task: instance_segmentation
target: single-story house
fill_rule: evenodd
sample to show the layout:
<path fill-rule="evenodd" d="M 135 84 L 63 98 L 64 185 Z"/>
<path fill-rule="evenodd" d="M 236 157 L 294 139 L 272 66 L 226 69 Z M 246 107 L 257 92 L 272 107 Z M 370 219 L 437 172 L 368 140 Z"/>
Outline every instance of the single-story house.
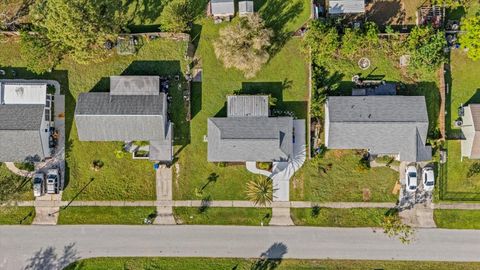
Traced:
<path fill-rule="evenodd" d="M 480 104 L 470 104 L 464 107 L 464 115 L 462 119 L 462 124 L 461 128 L 465 138 L 466 139 L 461 141 L 461 151 L 462 157 L 467 157 L 471 159 L 480 159 Z"/>
<path fill-rule="evenodd" d="M 168 162 L 172 161 L 173 157 L 172 137 L 173 127 L 167 116 L 167 95 L 160 92 L 160 76 L 111 76 L 110 81 L 110 92 L 95 92 L 83 93 L 78 96 L 75 112 L 75 120 L 80 141 L 149 141 L 149 159 L 153 161 Z"/>
<path fill-rule="evenodd" d="M 329 0 L 328 3 L 328 13 L 331 15 L 337 15 L 356 14 L 365 13 L 365 1 L 363 0 Z"/>
<path fill-rule="evenodd" d="M 431 146 L 426 146 L 429 122 L 425 100 L 424 96 L 329 96 L 325 105 L 325 144 L 328 149 L 367 149 L 371 155 L 394 155 L 400 161 L 414 162 L 431 160 L 432 156 Z"/>
<path fill-rule="evenodd" d="M 235 12 L 234 0 L 211 0 L 210 3 L 210 14 L 215 17 L 227 17 L 234 16 Z"/>
<path fill-rule="evenodd" d="M 249 14 L 253 14 L 254 12 L 254 2 L 252 1 L 239 1 L 239 15 L 241 16 L 245 16 Z"/>
<path fill-rule="evenodd" d="M 50 130 L 52 118 L 51 111 L 52 104 L 50 95 L 47 95 L 47 85 L 39 83 L 23 83 L 6 82 L 0 84 L 0 162 L 40 161 L 51 156 L 49 145 Z"/>
<path fill-rule="evenodd" d="M 227 117 L 216 117 L 208 119 L 208 161 L 213 162 L 242 162 L 253 161 L 262 162 L 287 161 L 291 159 L 293 154 L 293 117 L 269 117 L 269 109 L 268 96 L 261 95 L 257 96 L 238 95 L 238 96 L 227 96 Z"/>

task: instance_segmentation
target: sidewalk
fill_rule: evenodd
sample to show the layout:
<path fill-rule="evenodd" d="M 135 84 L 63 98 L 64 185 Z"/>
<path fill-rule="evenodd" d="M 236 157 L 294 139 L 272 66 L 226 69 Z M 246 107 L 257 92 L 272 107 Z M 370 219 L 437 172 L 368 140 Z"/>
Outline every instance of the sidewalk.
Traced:
<path fill-rule="evenodd" d="M 156 191 L 157 201 L 153 203 L 155 203 L 157 215 L 154 221 L 154 224 L 165 225 L 172 225 L 176 224 L 173 214 L 173 209 L 171 205 L 164 204 L 164 202 L 171 202 L 173 197 L 172 194 L 172 168 L 162 165 L 156 170 Z"/>

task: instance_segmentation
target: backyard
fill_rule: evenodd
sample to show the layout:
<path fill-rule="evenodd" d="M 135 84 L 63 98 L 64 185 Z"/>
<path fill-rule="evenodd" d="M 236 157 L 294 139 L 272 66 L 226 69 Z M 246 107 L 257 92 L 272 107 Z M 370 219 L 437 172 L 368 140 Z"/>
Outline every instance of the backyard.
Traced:
<path fill-rule="evenodd" d="M 212 43 L 218 36 L 219 29 L 225 27 L 228 23 L 214 24 L 212 18 L 204 18 L 194 25 L 192 36 L 198 44 L 196 55 L 200 60 L 203 71 L 203 83 L 195 83 L 192 92 L 192 106 L 191 139 L 189 144 L 179 149 L 179 164 L 173 184 L 174 191 L 173 195 L 175 200 L 208 198 L 213 200 L 232 199 L 241 200 L 245 199 L 244 191 L 246 182 L 257 177 L 246 170 L 244 164 L 229 164 L 225 166 L 207 162 L 207 143 L 203 141 L 207 132 L 207 118 L 215 116 L 226 116 L 225 108 L 226 96 L 239 90 L 241 93 L 256 94 L 262 93 L 269 94 L 277 98 L 276 108 L 294 112 L 297 118 L 306 118 L 307 110 L 308 86 L 308 69 L 306 56 L 302 48 L 302 41 L 294 37 L 283 36 L 279 49 L 257 75 L 256 77 L 250 80 L 245 79 L 242 73 L 233 69 L 225 69 L 215 56 Z M 309 1 L 299 0 L 289 2 L 274 0 L 255 1 L 255 7 L 268 24 L 278 32 L 284 33 L 293 31 L 299 28 L 309 17 Z M 213 182 L 211 175 L 217 176 Z"/>

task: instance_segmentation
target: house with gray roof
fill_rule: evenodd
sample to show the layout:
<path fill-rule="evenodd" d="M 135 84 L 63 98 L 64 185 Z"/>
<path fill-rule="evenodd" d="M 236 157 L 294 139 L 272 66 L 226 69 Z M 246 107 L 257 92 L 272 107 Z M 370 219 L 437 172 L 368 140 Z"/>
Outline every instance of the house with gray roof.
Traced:
<path fill-rule="evenodd" d="M 207 119 L 208 133 L 208 161 L 213 162 L 242 162 L 253 161 L 262 162 L 287 161 L 291 159 L 293 154 L 293 117 L 269 117 L 269 109 L 268 96 L 253 96 L 239 95 L 239 96 L 227 96 L 227 117 L 215 117 Z"/>
<path fill-rule="evenodd" d="M 47 85 L 40 83 L 30 83 L 2 82 L 0 85 L 0 162 L 10 162 L 41 161 L 51 156 L 50 146 L 49 148 L 50 127 L 52 126 L 51 104 L 51 96 L 47 94 Z"/>
<path fill-rule="evenodd" d="M 464 115 L 462 119 L 462 124 L 461 128 L 465 139 L 461 141 L 461 151 L 462 157 L 467 157 L 471 159 L 480 159 L 480 104 L 470 104 L 464 107 Z"/>
<path fill-rule="evenodd" d="M 234 16 L 235 12 L 234 0 L 211 0 L 210 3 L 210 13 L 215 17 L 227 17 Z"/>
<path fill-rule="evenodd" d="M 336 149 L 367 149 L 371 155 L 395 155 L 399 161 L 415 162 L 431 160 L 432 156 L 431 146 L 426 146 L 429 122 L 425 100 L 424 96 L 329 96 L 325 105 L 325 144 L 327 148 Z"/>
<path fill-rule="evenodd" d="M 160 78 L 156 76 L 111 76 L 110 81 L 110 92 L 97 92 L 83 93 L 78 96 L 75 112 L 75 120 L 80 141 L 149 141 L 149 159 L 153 161 L 170 162 L 173 158 L 172 136 L 174 127 L 167 117 L 167 95 L 160 92 Z"/>

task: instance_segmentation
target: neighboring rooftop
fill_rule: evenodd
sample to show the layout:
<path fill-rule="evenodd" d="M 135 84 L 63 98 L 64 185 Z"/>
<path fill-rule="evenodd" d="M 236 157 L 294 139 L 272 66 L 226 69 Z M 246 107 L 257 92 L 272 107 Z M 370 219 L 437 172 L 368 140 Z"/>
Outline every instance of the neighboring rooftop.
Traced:
<path fill-rule="evenodd" d="M 365 11 L 365 1 L 363 0 L 331 0 L 327 2 L 329 3 L 329 8 L 328 10 L 329 14 L 333 15 L 348 14 L 353 14 L 364 13 Z"/>
<path fill-rule="evenodd" d="M 159 95 L 160 80 L 159 76 L 110 76 L 110 95 Z"/>
<path fill-rule="evenodd" d="M 239 13 L 240 15 L 244 15 L 254 13 L 254 2 L 252 1 L 239 1 Z"/>
<path fill-rule="evenodd" d="M 463 157 L 467 157 L 471 159 L 480 159 L 480 104 L 470 104 L 464 107 L 464 115 L 462 119 L 462 130 L 465 140 L 461 140 L 461 152 Z"/>
<path fill-rule="evenodd" d="M 234 2 L 234 0 L 212 0 L 210 1 L 211 7 L 211 12 L 213 16 L 223 16 L 234 15 L 235 11 Z"/>
<path fill-rule="evenodd" d="M 227 117 L 242 117 L 249 116 L 247 117 L 262 116 L 269 117 L 269 96 L 265 95 L 231 95 L 227 97 Z"/>
<path fill-rule="evenodd" d="M 368 149 L 371 154 L 398 154 L 401 161 L 422 161 L 431 159 L 431 147 L 425 146 L 427 137 L 429 120 L 424 96 L 349 96 L 335 97 L 331 96 L 327 99 L 325 118 L 325 135 L 326 147 L 334 149 Z"/>
<path fill-rule="evenodd" d="M 208 160 L 212 162 L 234 162 L 257 161 L 285 161 L 290 159 L 293 152 L 293 118 L 289 117 L 230 117 L 226 118 L 208 118 Z"/>

